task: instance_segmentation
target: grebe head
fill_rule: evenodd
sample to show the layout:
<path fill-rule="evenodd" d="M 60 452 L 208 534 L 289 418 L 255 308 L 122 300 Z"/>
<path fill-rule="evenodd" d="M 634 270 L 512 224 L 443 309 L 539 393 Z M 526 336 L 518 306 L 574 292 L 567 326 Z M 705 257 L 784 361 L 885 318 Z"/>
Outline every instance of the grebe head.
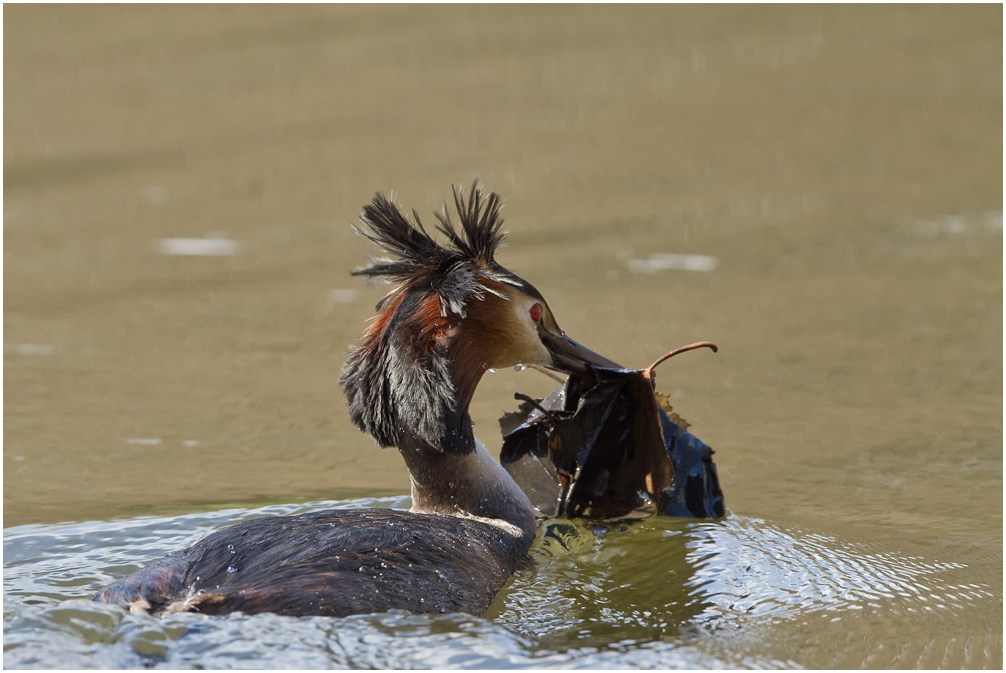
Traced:
<path fill-rule="evenodd" d="M 377 304 L 379 313 L 344 366 L 340 381 L 347 395 L 352 420 L 383 446 L 399 446 L 416 441 L 436 451 L 464 455 L 474 450 L 468 407 L 477 384 L 486 370 L 517 365 L 539 365 L 583 376 L 589 375 L 593 367 L 619 367 L 615 363 L 592 352 L 564 336 L 540 291 L 496 262 L 493 255 L 503 241 L 501 199 L 496 193 L 485 196 L 476 182 L 468 199 L 456 189 L 453 196 L 462 229 L 457 230 L 445 206 L 436 216 L 446 244 L 441 246 L 429 235 L 413 210 L 414 225 L 381 193 L 363 210 L 359 232 L 395 258 L 380 259 L 353 273 L 398 284 Z"/>

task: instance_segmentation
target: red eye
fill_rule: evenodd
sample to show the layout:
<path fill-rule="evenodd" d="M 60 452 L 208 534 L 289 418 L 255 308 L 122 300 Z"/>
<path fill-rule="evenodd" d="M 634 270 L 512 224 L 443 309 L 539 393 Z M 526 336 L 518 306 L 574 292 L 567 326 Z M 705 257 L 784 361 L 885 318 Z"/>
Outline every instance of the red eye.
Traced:
<path fill-rule="evenodd" d="M 529 312 L 531 318 L 533 322 L 537 323 L 540 321 L 542 313 L 541 305 L 539 303 L 535 303 L 530 307 Z"/>

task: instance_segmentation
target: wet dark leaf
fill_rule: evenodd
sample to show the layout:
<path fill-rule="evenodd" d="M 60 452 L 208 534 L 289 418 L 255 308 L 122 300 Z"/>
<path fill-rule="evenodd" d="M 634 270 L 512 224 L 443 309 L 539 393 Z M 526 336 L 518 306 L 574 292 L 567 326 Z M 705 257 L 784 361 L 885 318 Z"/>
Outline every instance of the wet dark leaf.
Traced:
<path fill-rule="evenodd" d="M 538 509 L 545 515 L 563 517 L 615 518 L 655 514 L 701 518 L 718 518 L 724 514 L 724 504 L 710 448 L 687 430 L 688 424 L 672 411 L 666 397 L 654 391 L 649 370 L 597 369 L 593 381 L 573 377 L 542 400 L 525 399 L 519 411 L 507 413 L 500 421 L 504 439 L 500 460 Z"/>

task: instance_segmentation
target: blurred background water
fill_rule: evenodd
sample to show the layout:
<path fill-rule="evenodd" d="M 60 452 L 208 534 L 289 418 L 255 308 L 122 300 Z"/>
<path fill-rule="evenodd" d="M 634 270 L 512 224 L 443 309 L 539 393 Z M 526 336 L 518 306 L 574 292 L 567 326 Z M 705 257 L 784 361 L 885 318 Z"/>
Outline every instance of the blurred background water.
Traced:
<path fill-rule="evenodd" d="M 4 8 L 4 662 L 6 666 L 850 666 L 1002 666 L 1002 7 L 971 7 L 357 7 L 110 7 L 16 6 Z M 718 343 L 720 354 L 677 358 L 659 369 L 658 385 L 713 448 L 731 516 L 717 524 L 654 519 L 620 529 L 545 522 L 532 558 L 483 618 L 391 615 L 340 620 L 257 617 L 143 619 L 82 602 L 106 582 L 214 528 L 253 514 L 339 505 L 407 506 L 408 476 L 396 452 L 378 449 L 349 423 L 337 380 L 342 361 L 384 291 L 348 277 L 372 250 L 349 226 L 376 190 L 391 191 L 423 217 L 476 175 L 505 198 L 509 244 L 498 259 L 543 291 L 563 328 L 578 341 L 628 366 L 644 366 L 671 347 L 706 338 Z M 485 378 L 471 407 L 480 439 L 498 447 L 497 416 L 513 406 L 513 391 L 542 395 L 553 383 L 533 372 L 502 371 Z"/>

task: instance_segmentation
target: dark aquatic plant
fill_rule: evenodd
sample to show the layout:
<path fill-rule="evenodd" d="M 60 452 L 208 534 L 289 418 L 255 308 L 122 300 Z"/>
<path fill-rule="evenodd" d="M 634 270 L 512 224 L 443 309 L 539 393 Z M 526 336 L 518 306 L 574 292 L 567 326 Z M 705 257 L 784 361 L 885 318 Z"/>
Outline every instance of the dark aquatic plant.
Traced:
<path fill-rule="evenodd" d="M 713 450 L 687 430 L 688 424 L 673 412 L 666 398 L 654 389 L 654 367 L 676 354 L 701 347 L 717 348 L 712 343 L 702 342 L 672 351 L 643 370 L 595 368 L 595 377 L 570 376 L 564 384 L 540 401 L 518 393 L 515 398 L 523 401 L 521 409 L 500 419 L 504 440 L 500 461 L 543 514 L 560 517 L 616 518 L 656 513 L 670 516 L 717 518 L 724 515 L 724 500 L 712 458 Z"/>

